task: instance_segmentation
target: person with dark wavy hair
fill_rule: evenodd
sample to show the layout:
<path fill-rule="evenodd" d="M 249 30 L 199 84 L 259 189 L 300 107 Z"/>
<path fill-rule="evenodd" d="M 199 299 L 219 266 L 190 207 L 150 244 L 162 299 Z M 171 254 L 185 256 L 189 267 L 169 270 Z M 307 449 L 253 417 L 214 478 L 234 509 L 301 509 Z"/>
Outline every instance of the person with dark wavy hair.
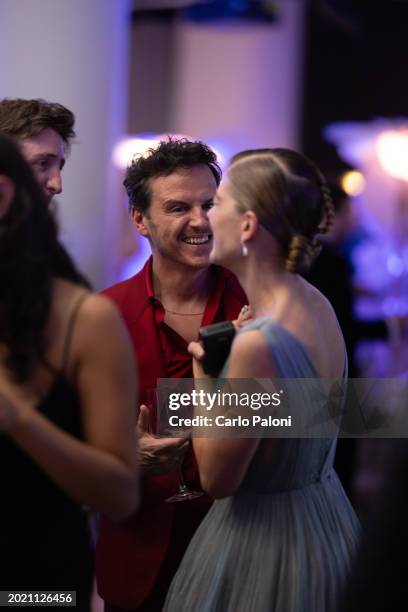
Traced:
<path fill-rule="evenodd" d="M 181 169 L 190 169 L 198 165 L 205 165 L 210 170 L 216 184 L 219 185 L 221 178 L 221 170 L 215 154 L 205 143 L 190 141 L 186 138 L 178 139 L 170 138 L 166 141 L 161 141 L 157 147 L 149 150 L 147 154 L 136 157 L 128 167 L 124 183 L 129 199 L 129 211 L 136 210 L 144 214 L 148 213 L 152 197 L 151 178 L 157 176 L 168 176 Z"/>
<path fill-rule="evenodd" d="M 78 609 L 88 610 L 93 574 L 93 556 L 88 525 L 88 507 L 119 521 L 135 510 L 138 498 L 137 469 L 137 443 L 135 434 L 134 405 L 137 397 L 134 360 L 125 329 L 115 308 L 106 298 L 90 293 L 88 285 L 58 240 L 57 226 L 41 190 L 14 142 L 0 134 L 0 486 L 2 493 L 0 508 L 0 588 L 12 590 L 76 590 Z"/>
<path fill-rule="evenodd" d="M 75 118 L 73 113 L 62 104 L 49 102 L 41 99 L 19 99 L 0 99 L 0 133 L 13 137 L 20 142 L 22 153 L 30 165 L 37 181 L 43 190 L 44 196 L 48 202 L 57 194 L 61 193 L 62 189 L 61 171 L 65 164 L 65 158 L 75 134 L 74 128 Z"/>
<path fill-rule="evenodd" d="M 324 437 L 306 437 L 308 429 L 299 432 L 303 437 L 270 437 L 267 425 L 262 428 L 241 430 L 230 437 L 211 436 L 211 428 L 192 439 L 203 489 L 216 500 L 195 534 L 169 590 L 164 611 L 189 610 L 235 612 L 326 612 L 334 610 L 356 549 L 359 529 L 355 514 L 333 469 L 336 437 L 325 429 Z M 333 208 L 326 182 L 313 162 L 299 153 L 286 149 L 244 151 L 233 159 L 218 190 L 209 217 L 214 240 L 210 260 L 225 266 L 234 272 L 248 296 L 254 318 L 235 336 L 227 364 L 221 374 L 221 379 L 276 379 L 288 379 L 285 398 L 295 426 L 300 420 L 310 426 L 317 390 L 320 398 L 325 396 L 324 379 L 343 381 L 347 376 L 347 359 L 343 338 L 334 312 L 327 300 L 299 275 L 309 267 L 319 249 L 317 235 L 327 231 L 333 220 Z M 199 343 L 191 343 L 189 348 L 194 357 L 194 378 L 207 378 L 200 363 L 205 351 Z M 236 415 L 240 404 L 231 406 L 232 416 Z M 271 412 L 279 417 L 279 407 Z"/>
<path fill-rule="evenodd" d="M 140 465 L 143 489 L 143 497 L 140 508 L 130 519 L 119 525 L 105 518 L 101 519 L 96 558 L 96 573 L 99 593 L 105 602 L 105 612 L 116 612 L 122 609 L 155 612 L 162 608 L 169 585 L 193 534 L 212 502 L 206 495 L 180 503 L 166 503 L 178 490 L 181 463 L 186 482 L 191 489 L 201 491 L 198 473 L 191 447 L 185 439 L 154 436 L 156 424 L 156 406 L 149 399 L 149 393 L 157 387 L 157 378 L 188 378 L 192 376 L 192 361 L 187 349 L 189 341 L 197 339 L 201 326 L 236 318 L 246 299 L 233 274 L 218 266 L 210 266 L 209 255 L 213 243 L 208 217 L 221 173 L 215 154 L 204 142 L 170 138 L 144 154 L 136 156 L 127 170 L 124 183 L 129 197 L 131 219 L 138 233 L 149 241 L 152 255 L 137 275 L 104 290 L 120 309 L 131 337 L 140 370 L 141 389 L 140 424 Z"/>

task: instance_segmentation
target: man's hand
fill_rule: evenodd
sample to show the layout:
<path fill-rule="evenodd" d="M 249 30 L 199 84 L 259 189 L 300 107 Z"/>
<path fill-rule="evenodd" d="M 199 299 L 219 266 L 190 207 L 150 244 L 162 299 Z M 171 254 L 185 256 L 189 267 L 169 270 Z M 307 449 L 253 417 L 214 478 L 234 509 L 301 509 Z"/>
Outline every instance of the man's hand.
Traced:
<path fill-rule="evenodd" d="M 159 438 L 150 433 L 150 417 L 148 407 L 142 404 L 140 410 L 137 426 L 139 437 L 139 457 L 142 476 L 164 474 L 172 471 L 177 467 L 181 465 L 189 445 L 188 439 L 184 438 Z"/>

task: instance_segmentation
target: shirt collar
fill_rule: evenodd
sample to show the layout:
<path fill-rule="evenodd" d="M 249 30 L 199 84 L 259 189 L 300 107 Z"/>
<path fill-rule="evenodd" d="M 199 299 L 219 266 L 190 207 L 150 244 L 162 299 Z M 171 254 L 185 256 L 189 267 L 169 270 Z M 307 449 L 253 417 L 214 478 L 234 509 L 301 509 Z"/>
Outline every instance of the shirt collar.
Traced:
<path fill-rule="evenodd" d="M 152 256 L 150 256 L 144 270 L 144 278 L 147 296 L 150 298 L 154 298 L 153 286 L 152 281 L 152 263 L 153 261 Z"/>

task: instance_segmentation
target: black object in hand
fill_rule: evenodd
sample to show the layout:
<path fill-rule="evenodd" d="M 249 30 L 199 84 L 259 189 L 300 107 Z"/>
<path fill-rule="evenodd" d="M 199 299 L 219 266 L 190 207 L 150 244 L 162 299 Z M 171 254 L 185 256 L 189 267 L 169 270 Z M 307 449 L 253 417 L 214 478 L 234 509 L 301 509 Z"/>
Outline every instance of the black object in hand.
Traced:
<path fill-rule="evenodd" d="M 206 326 L 201 328 L 199 334 L 202 341 L 205 354 L 202 362 L 203 368 L 205 373 L 213 377 L 217 377 L 221 371 L 228 357 L 233 339 L 235 335 L 235 327 L 230 321 L 226 321 Z"/>

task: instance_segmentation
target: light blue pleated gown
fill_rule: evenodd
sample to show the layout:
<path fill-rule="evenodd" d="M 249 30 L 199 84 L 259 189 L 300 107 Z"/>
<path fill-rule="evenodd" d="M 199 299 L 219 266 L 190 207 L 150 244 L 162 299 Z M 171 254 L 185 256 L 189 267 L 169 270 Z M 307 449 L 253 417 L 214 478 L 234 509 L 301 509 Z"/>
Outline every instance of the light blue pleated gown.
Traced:
<path fill-rule="evenodd" d="M 238 492 L 231 497 L 215 501 L 193 538 L 170 588 L 164 609 L 168 612 L 327 612 L 334 610 L 343 585 L 349 574 L 351 562 L 357 548 L 359 533 L 358 521 L 333 467 L 336 439 L 290 439 L 261 440 Z M 258 328 L 265 336 L 280 378 L 310 379 L 318 376 L 313 364 L 299 341 L 283 327 L 270 319 L 255 319 L 239 333 Z M 306 411 L 308 390 L 306 380 L 302 403 Z"/>

